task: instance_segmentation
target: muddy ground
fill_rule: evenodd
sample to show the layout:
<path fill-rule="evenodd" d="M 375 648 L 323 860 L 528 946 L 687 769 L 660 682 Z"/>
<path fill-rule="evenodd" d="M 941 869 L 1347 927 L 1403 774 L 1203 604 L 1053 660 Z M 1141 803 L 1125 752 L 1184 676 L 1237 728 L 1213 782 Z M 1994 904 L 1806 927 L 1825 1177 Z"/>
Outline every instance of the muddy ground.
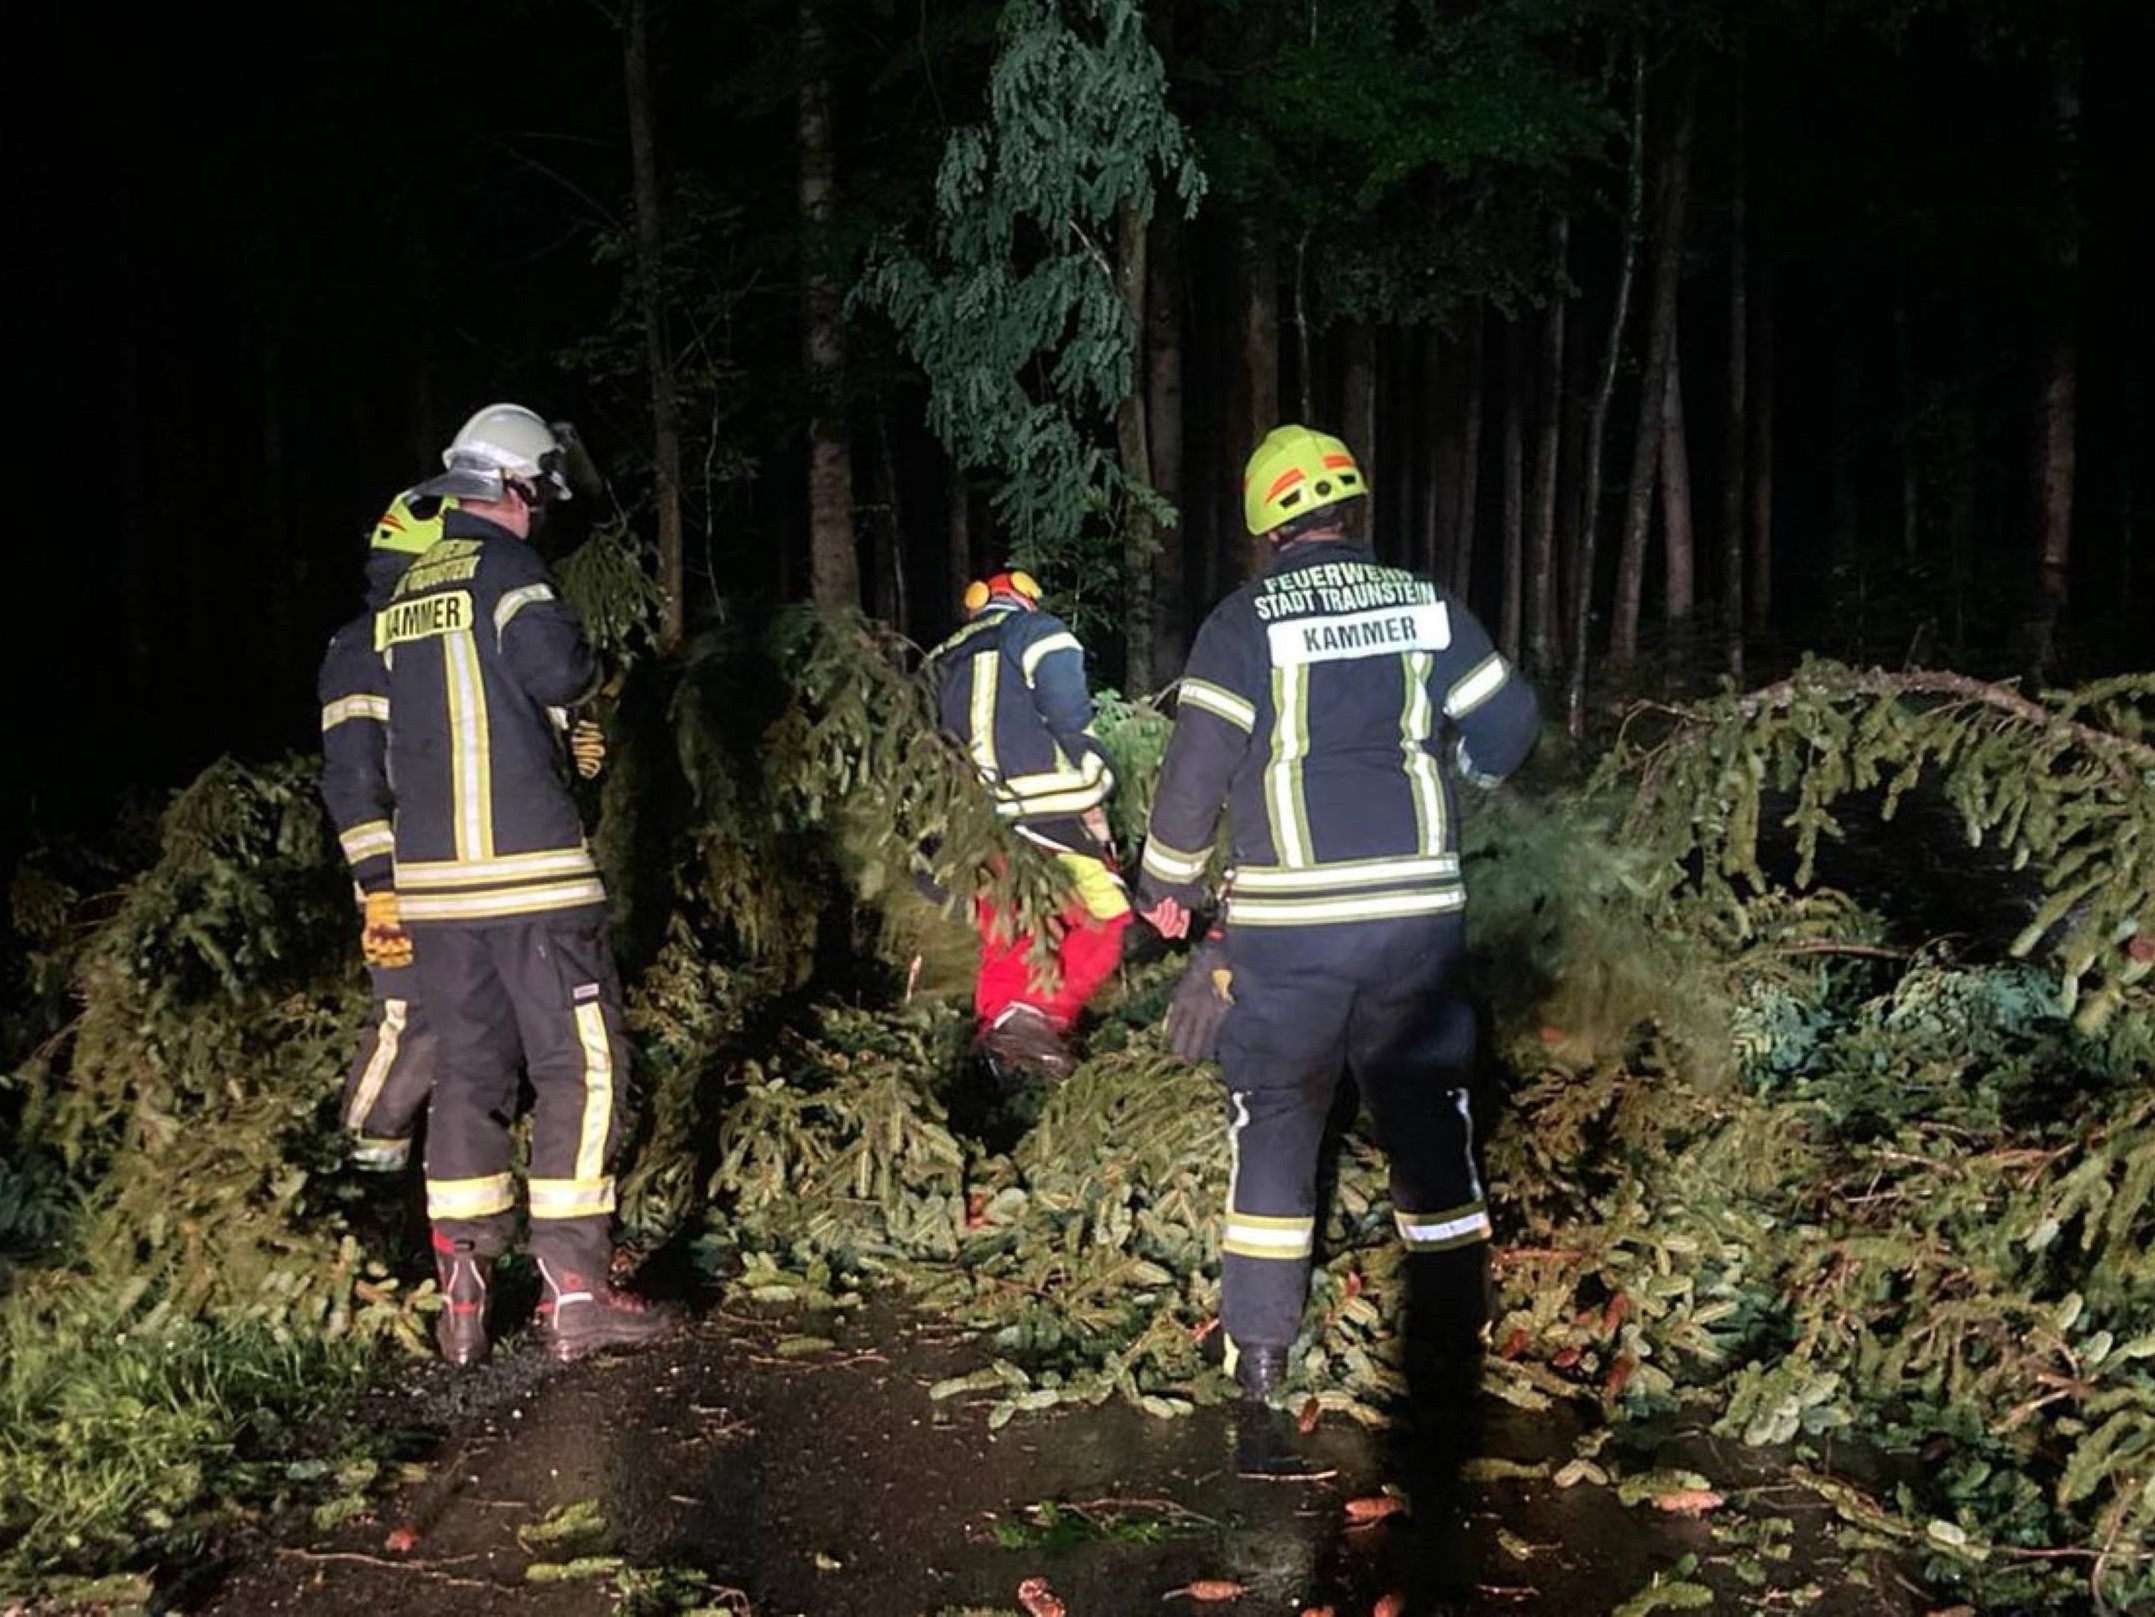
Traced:
<path fill-rule="evenodd" d="M 1333 1476 L 1288 1484 L 1236 1476 L 1229 1408 L 1163 1421 L 1120 1405 L 1023 1416 L 991 1432 L 986 1401 L 931 1400 L 930 1387 L 988 1362 L 985 1347 L 950 1327 L 877 1305 L 836 1321 L 708 1308 L 669 1342 L 640 1354 L 556 1367 L 520 1340 L 473 1373 L 417 1362 L 388 1377 L 357 1418 L 400 1433 L 425 1470 L 363 1514 L 325 1531 L 304 1515 L 254 1529 L 169 1592 L 170 1608 L 218 1617 L 279 1613 L 502 1617 L 723 1612 L 755 1617 L 902 1617 L 1021 1612 L 1020 1584 L 1043 1578 L 1072 1617 L 1122 1617 L 1170 1612 L 1366 1614 L 1400 1593 L 1409 1612 L 1610 1614 L 1694 1557 L 1720 1612 L 1804 1610 L 1822 1617 L 1903 1617 L 1934 1609 L 1882 1562 L 1840 1554 L 1825 1507 L 1739 1451 L 1687 1450 L 1729 1495 L 1725 1506 L 1693 1519 L 1621 1503 L 1611 1487 L 1503 1477 L 1423 1489 L 1412 1510 L 1358 1526 L 1346 1505 L 1385 1491 L 1414 1450 L 1329 1420 L 1298 1441 Z M 1573 1456 L 1577 1418 L 1498 1409 L 1470 1445 L 1480 1456 L 1561 1465 Z M 1770 1517 L 1787 1558 L 1763 1560 L 1740 1544 Z M 1233 1602 L 1201 1603 L 1187 1590 L 1200 1580 L 1231 1580 L 1245 1591 Z M 809 1357 L 793 1356 L 804 1329 L 836 1344 Z M 580 1517 L 583 1532 L 549 1539 L 547 1530 Z"/>

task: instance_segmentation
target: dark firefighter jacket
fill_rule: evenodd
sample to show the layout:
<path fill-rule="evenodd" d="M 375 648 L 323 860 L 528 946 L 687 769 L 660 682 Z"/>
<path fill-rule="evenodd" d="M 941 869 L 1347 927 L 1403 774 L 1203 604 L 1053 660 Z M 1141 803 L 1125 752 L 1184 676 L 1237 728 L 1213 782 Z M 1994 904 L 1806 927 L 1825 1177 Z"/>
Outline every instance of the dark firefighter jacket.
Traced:
<path fill-rule="evenodd" d="M 1477 784 L 1492 785 L 1524 761 L 1538 730 L 1536 702 L 1471 615 L 1431 581 L 1375 562 L 1367 546 L 1326 540 L 1286 546 L 1267 572 L 1223 601 L 1205 621 L 1190 655 L 1155 797 L 1142 865 L 1139 908 L 1170 896 L 1195 909 L 1222 807 L 1234 832 L 1227 918 L 1233 926 L 1307 926 L 1442 913 L 1462 906 L 1453 786 L 1445 764 Z"/>
<path fill-rule="evenodd" d="M 366 610 L 337 630 L 329 642 L 318 676 L 322 731 L 321 795 L 356 883 L 364 893 L 388 889 L 393 882 L 393 801 L 387 773 L 387 729 L 389 706 L 386 668 L 374 648 L 375 613 L 388 604 L 395 585 L 413 558 L 404 552 L 376 551 L 368 556 Z"/>
<path fill-rule="evenodd" d="M 1090 732 L 1094 716 L 1080 643 L 1060 621 L 1048 613 L 992 604 L 929 654 L 938 682 L 940 717 L 945 728 L 964 743 L 1001 816 L 1020 823 L 1081 814 L 1100 805 L 1114 786 L 1107 757 Z"/>
<path fill-rule="evenodd" d="M 403 922 L 472 924 L 603 906 L 605 898 L 562 767 L 556 740 L 560 714 L 589 698 L 597 679 L 593 654 L 538 554 L 511 532 L 463 510 L 446 512 L 443 539 L 412 561 L 374 621 L 373 646 L 385 667 L 389 698 L 388 771 L 395 795 L 394 876 Z"/>

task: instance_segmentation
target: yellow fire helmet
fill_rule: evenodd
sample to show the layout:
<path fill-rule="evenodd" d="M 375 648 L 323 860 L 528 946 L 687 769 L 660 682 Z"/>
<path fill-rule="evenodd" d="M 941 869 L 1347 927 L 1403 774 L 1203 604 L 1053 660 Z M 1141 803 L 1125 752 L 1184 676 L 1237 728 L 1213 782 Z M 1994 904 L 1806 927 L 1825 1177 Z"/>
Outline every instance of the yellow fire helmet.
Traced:
<path fill-rule="evenodd" d="M 414 490 L 407 490 L 396 497 L 378 520 L 372 532 L 370 544 L 372 549 L 418 555 L 442 538 L 442 515 L 457 504 L 455 500 L 418 495 Z"/>
<path fill-rule="evenodd" d="M 1273 429 L 1250 456 L 1243 478 L 1244 521 L 1252 535 L 1265 535 L 1286 522 L 1318 508 L 1368 493 L 1365 479 L 1351 451 L 1342 440 L 1302 425 L 1286 424 Z"/>

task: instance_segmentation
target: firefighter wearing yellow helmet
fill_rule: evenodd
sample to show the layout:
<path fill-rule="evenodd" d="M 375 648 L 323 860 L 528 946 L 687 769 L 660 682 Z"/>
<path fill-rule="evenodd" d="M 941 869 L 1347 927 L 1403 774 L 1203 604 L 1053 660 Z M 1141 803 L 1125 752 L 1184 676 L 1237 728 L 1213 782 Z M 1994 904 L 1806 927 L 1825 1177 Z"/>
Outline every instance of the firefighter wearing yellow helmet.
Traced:
<path fill-rule="evenodd" d="M 386 671 L 373 648 L 374 621 L 412 561 L 441 538 L 443 513 L 456 502 L 405 490 L 378 517 L 369 538 L 365 609 L 331 636 L 317 680 L 322 732 L 319 789 L 352 876 L 362 915 L 362 943 L 371 987 L 368 1019 L 345 1083 L 340 1113 L 349 1161 L 364 1172 L 395 1172 L 407 1163 L 416 1124 L 431 1092 L 436 1042 L 419 997 L 409 940 L 393 924 L 393 798 L 387 768 L 388 701 Z"/>
<path fill-rule="evenodd" d="M 1466 607 L 1429 579 L 1379 562 L 1368 543 L 1349 536 L 1349 506 L 1370 492 L 1352 450 L 1333 434 L 1292 423 L 1270 432 L 1247 461 L 1242 490 L 1246 527 L 1269 542 L 1269 564 L 1211 612 L 1192 646 L 1152 807 L 1136 905 L 1164 935 L 1186 936 L 1192 912 L 1214 908 L 1206 883 L 1223 812 L 1232 829 L 1224 863 L 1233 873 L 1216 928 L 1196 948 L 1168 1013 L 1169 1044 L 1188 1060 L 1219 1059 L 1226 1079 L 1232 1168 L 1222 1236 L 1222 1320 L 1243 1402 L 1237 1465 L 1257 1474 L 1292 1473 L 1300 1464 L 1275 1402 L 1301 1329 L 1315 1232 L 1318 1152 L 1341 1072 L 1350 1068 L 1390 1160 L 1398 1233 L 1408 1252 L 1411 1352 L 1473 1340 L 1489 1218 L 1475 1162 L 1466 1083 L 1474 1028 L 1462 981 L 1464 904 L 1454 795 L 1462 782 L 1489 786 L 1523 762 L 1537 734 L 1537 702 Z"/>

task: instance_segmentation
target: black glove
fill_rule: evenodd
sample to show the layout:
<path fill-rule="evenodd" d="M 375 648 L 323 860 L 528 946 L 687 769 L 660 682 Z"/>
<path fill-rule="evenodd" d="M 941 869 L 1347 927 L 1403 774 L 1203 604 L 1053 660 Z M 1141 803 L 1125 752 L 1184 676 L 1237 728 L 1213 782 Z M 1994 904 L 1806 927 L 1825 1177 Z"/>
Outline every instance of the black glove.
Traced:
<path fill-rule="evenodd" d="M 1220 934 L 1210 932 L 1192 953 L 1170 1003 L 1164 1025 L 1169 1047 L 1179 1057 L 1193 1064 L 1210 1060 L 1216 1055 L 1220 1028 L 1233 1004 L 1231 989 L 1232 974 Z"/>

